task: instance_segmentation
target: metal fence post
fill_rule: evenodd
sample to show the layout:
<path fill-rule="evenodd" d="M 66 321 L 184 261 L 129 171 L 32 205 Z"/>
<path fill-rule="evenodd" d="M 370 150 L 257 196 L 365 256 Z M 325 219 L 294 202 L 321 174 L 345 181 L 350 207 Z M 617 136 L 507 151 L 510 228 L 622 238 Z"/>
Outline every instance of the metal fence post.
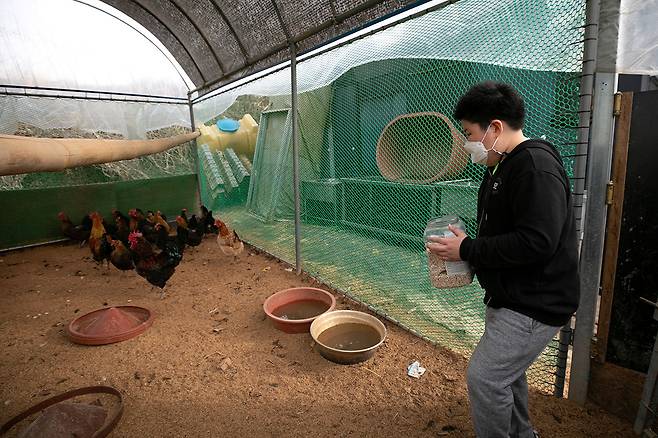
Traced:
<path fill-rule="evenodd" d="M 197 180 L 196 197 L 196 204 L 192 210 L 196 213 L 200 213 L 200 207 L 198 207 L 202 204 L 201 189 L 201 178 L 202 178 L 199 160 L 198 153 L 196 145 L 196 140 L 191 146 L 194 156 L 194 161 L 196 169 Z M 190 124 L 192 132 L 196 131 L 196 127 L 194 114 L 193 103 L 191 97 L 191 93 L 188 93 L 188 102 L 190 118 Z"/>
<path fill-rule="evenodd" d="M 573 170 L 574 182 L 573 197 L 574 207 L 574 214 L 579 223 L 577 223 L 577 229 L 579 233 L 579 242 L 584 227 L 585 181 L 587 169 L 587 163 L 588 143 L 590 131 L 590 121 L 592 106 L 594 76 L 596 64 L 598 33 L 598 21 L 600 6 L 599 0 L 589 0 L 586 7 L 586 22 L 584 28 L 583 57 L 579 91 L 579 118 L 576 151 L 576 157 Z M 555 397 L 563 397 L 569 348 L 573 340 L 573 330 L 570 322 L 559 331 L 559 348 L 557 360 L 557 368 L 554 392 Z"/>
<path fill-rule="evenodd" d="M 587 177 L 588 199 L 586 210 L 586 224 L 580 258 L 581 294 L 580 303 L 577 313 L 569 398 L 581 404 L 586 402 L 589 380 L 591 347 L 597 303 L 599 294 L 606 221 L 606 206 L 605 202 L 606 188 L 610 173 L 612 145 L 613 104 L 615 87 L 615 73 L 597 73 L 595 77 L 595 102 L 593 113 Z"/>
<path fill-rule="evenodd" d="M 576 314 L 576 323 L 569 397 L 578 403 L 584 404 L 586 400 L 589 380 L 591 347 L 597 303 L 599 294 L 606 221 L 606 208 L 605 200 L 607 183 L 609 179 L 611 162 L 612 142 L 613 107 L 615 85 L 615 73 L 597 73 L 595 77 L 595 102 L 593 110 L 592 127 L 587 175 L 588 199 L 586 207 L 586 223 L 580 258 L 581 294 L 579 307 Z"/>
<path fill-rule="evenodd" d="M 596 23 L 597 34 L 596 63 L 596 72 L 594 76 L 592 116 L 589 140 L 586 183 L 587 197 L 584 219 L 584 230 L 580 256 L 580 278 L 581 294 L 579 307 L 576 314 L 576 321 L 569 393 L 569 398 L 583 405 L 587 399 L 590 374 L 591 344 L 595 323 L 595 318 L 599 294 L 606 224 L 606 187 L 610 177 L 614 120 L 613 113 L 616 78 L 615 72 L 618 20 L 618 0 L 589 0 L 588 5 L 588 23 Z M 606 7 L 602 8 L 601 3 L 605 3 Z M 616 14 L 614 8 L 616 2 L 617 6 Z"/>
<path fill-rule="evenodd" d="M 566 371 L 569 348 L 571 344 L 572 336 L 572 329 L 569 323 L 562 327 L 559 333 L 559 339 L 556 370 L 556 376 L 554 390 L 554 396 L 561 398 L 564 396 L 564 391 L 566 375 Z"/>
<path fill-rule="evenodd" d="M 295 262 L 297 275 L 301 274 L 302 269 L 301 262 L 301 247 L 300 243 L 301 237 L 301 219 L 299 169 L 298 123 L 297 76 L 296 72 L 297 60 L 297 56 L 295 44 L 293 42 L 290 46 L 291 54 L 291 90 L 292 98 L 291 102 L 292 120 L 292 139 L 293 161 L 293 174 L 294 206 L 295 212 L 294 216 L 295 230 Z"/>

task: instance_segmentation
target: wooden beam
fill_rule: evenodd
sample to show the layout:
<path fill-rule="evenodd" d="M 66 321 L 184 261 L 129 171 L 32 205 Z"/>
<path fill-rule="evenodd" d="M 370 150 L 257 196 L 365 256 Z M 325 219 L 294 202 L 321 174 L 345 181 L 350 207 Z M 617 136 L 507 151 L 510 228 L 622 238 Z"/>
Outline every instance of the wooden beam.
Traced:
<path fill-rule="evenodd" d="M 633 93 L 622 93 L 621 100 L 621 111 L 616 121 L 615 128 L 611 174 L 613 186 L 613 194 L 612 203 L 608 209 L 601 284 L 602 288 L 600 302 L 598 324 L 594 354 L 595 360 L 601 363 L 605 362 L 609 335 L 610 323 L 614 298 L 614 291 L 619 242 L 622 219 L 629 139 L 632 114 Z"/>

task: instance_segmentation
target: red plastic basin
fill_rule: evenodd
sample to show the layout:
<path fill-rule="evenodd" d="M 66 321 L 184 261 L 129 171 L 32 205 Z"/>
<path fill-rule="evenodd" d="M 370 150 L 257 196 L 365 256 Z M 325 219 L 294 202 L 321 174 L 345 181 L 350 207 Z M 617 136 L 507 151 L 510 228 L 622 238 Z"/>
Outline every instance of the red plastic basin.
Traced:
<path fill-rule="evenodd" d="M 276 328 L 286 333 L 305 333 L 309 332 L 311 323 L 319 316 L 324 313 L 334 310 L 336 305 L 335 297 L 330 293 L 322 289 L 306 287 L 299 287 L 282 290 L 276 293 L 267 298 L 263 305 L 263 310 L 273 323 Z M 328 309 L 311 317 L 303 319 L 288 319 L 279 317 L 274 314 L 280 307 L 299 301 L 317 301 L 328 306 Z"/>

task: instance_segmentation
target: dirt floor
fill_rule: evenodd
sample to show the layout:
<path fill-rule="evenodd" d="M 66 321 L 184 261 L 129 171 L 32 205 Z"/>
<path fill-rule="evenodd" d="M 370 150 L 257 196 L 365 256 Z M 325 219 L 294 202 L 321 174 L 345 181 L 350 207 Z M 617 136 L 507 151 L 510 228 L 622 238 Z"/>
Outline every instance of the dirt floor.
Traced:
<path fill-rule="evenodd" d="M 314 349 L 309 334 L 288 335 L 274 329 L 261 310 L 264 299 L 275 291 L 294 286 L 317 284 L 286 270 L 287 266 L 268 256 L 245 251 L 236 263 L 222 256 L 213 238 L 207 238 L 195 252 L 187 252 L 168 286 L 165 300 L 134 272 L 123 274 L 97 266 L 90 258 L 89 250 L 75 245 L 55 245 L 0 254 L 0 423 L 33 404 L 74 387 L 99 384 L 112 385 L 124 394 L 125 412 L 112 437 L 304 436 L 407 437 L 472 437 L 464 375 L 467 362 L 463 357 L 434 346 L 386 321 L 389 337 L 374 359 L 360 365 L 342 366 L 325 361 Z M 542 437 L 631 437 L 631 426 L 593 406 L 580 407 L 568 401 L 533 393 L 530 408 L 534 424 Z M 94 347 L 71 344 L 63 328 L 75 317 L 101 307 L 127 304 L 147 307 L 157 315 L 152 328 L 137 338 L 116 344 Z M 406 376 L 406 366 L 417 359 L 428 370 L 418 381 Z M 339 297 L 339 308 L 359 308 L 356 304 Z"/>

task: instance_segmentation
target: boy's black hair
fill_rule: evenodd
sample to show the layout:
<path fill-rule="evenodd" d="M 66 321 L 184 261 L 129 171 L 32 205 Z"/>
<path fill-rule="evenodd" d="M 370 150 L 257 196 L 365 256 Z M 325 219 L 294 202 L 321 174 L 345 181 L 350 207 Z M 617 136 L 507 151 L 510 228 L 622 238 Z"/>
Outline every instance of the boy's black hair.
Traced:
<path fill-rule="evenodd" d="M 488 81 L 477 84 L 470 89 L 462 96 L 458 103 L 454 112 L 454 118 L 458 120 L 465 120 L 477 124 L 485 130 L 492 120 L 497 119 L 504 121 L 512 128 L 518 130 L 523 128 L 525 115 L 525 107 L 523 99 L 514 88 L 507 84 L 498 82 Z"/>

